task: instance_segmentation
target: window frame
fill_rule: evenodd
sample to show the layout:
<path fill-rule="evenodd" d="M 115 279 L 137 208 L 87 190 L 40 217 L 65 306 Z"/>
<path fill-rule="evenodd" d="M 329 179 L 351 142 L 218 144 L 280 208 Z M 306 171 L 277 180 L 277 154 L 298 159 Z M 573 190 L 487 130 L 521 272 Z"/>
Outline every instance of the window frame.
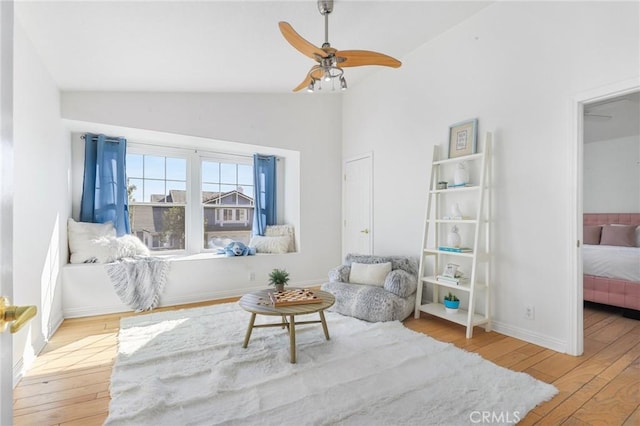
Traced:
<path fill-rule="evenodd" d="M 202 226 L 201 230 L 204 231 L 204 209 L 201 196 L 202 192 L 202 162 L 206 161 L 224 163 L 243 164 L 253 166 L 253 156 L 248 155 L 223 153 L 208 151 L 200 151 L 196 153 L 198 160 L 197 175 L 197 179 L 199 191 L 196 196 L 198 201 L 198 209 L 199 217 L 197 222 L 195 221 L 192 223 L 198 223 Z M 205 247 L 204 232 L 200 232 L 199 237 L 198 245 L 192 253 L 206 253 L 215 252 L 216 250 Z M 221 211 L 223 221 L 224 219 L 226 207 Z M 235 216 L 235 208 L 229 208 L 232 212 L 232 216 Z M 254 188 L 254 198 L 255 196 L 255 186 Z M 251 222 L 254 220 L 251 217 Z"/>
<path fill-rule="evenodd" d="M 204 209 L 202 203 L 202 161 L 209 161 L 253 165 L 253 156 L 245 154 L 222 153 L 192 148 L 179 148 L 143 143 L 129 142 L 127 148 L 127 154 L 144 155 L 152 155 L 176 158 L 182 158 L 186 160 L 186 174 L 185 215 L 185 248 L 180 250 L 166 250 L 158 251 L 151 249 L 153 255 L 187 255 L 203 253 L 216 253 L 215 249 L 206 248 L 204 244 Z M 145 203 L 144 205 L 155 204 L 153 203 Z"/>

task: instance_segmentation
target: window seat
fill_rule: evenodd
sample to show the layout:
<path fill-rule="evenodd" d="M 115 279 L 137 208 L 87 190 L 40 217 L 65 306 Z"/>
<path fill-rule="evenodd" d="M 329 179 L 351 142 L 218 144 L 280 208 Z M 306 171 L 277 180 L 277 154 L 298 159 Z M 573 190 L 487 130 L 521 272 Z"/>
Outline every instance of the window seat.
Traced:
<path fill-rule="evenodd" d="M 278 254 L 259 254 L 252 256 L 229 257 L 212 253 L 203 253 L 183 256 L 166 256 L 171 263 L 165 288 L 160 300 L 159 306 L 166 306 L 204 301 L 223 298 L 240 296 L 248 292 L 265 288 L 267 275 L 274 265 L 280 263 L 283 258 L 296 255 L 296 253 Z M 73 318 L 131 311 L 132 309 L 122 303 L 116 294 L 103 264 L 66 264 L 62 269 L 62 305 L 64 318 Z M 250 272 L 256 280 L 250 279 Z"/>

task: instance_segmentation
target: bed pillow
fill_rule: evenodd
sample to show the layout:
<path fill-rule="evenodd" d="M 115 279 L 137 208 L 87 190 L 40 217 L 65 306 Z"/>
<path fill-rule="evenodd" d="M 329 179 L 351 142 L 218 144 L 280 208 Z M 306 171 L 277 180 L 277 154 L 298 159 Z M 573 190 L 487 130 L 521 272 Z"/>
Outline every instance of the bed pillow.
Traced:
<path fill-rule="evenodd" d="M 605 245 L 617 246 L 634 247 L 636 246 L 636 238 L 635 234 L 636 230 L 636 226 L 604 225 L 602 229 L 600 244 Z"/>
<path fill-rule="evenodd" d="M 386 276 L 391 272 L 392 266 L 390 261 L 385 263 L 370 264 L 352 263 L 350 271 L 349 280 L 350 283 L 365 284 L 383 287 Z"/>
<path fill-rule="evenodd" d="M 583 240 L 584 244 L 589 245 L 599 245 L 601 238 L 602 226 L 585 225 L 583 228 Z"/>
<path fill-rule="evenodd" d="M 255 248 L 257 253 L 263 253 L 280 254 L 287 253 L 289 248 L 290 240 L 290 236 L 269 236 L 271 237 L 257 235 L 252 237 L 249 246 Z"/>

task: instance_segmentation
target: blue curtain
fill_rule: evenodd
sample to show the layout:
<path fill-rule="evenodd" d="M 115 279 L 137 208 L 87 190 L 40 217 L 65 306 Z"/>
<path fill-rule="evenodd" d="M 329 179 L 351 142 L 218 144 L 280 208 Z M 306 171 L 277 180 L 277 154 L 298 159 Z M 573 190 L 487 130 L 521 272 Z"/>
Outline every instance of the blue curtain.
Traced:
<path fill-rule="evenodd" d="M 267 225 L 275 225 L 277 220 L 276 215 L 276 157 L 254 154 L 254 188 L 255 192 L 254 201 L 254 212 L 253 235 L 263 235 Z"/>
<path fill-rule="evenodd" d="M 130 233 L 130 228 L 128 208 L 128 198 L 126 180 L 126 139 L 107 137 L 103 134 L 97 135 L 88 133 L 84 135 L 85 141 L 85 163 L 83 189 L 80 216 L 80 221 L 98 223 L 113 222 L 118 236 Z"/>

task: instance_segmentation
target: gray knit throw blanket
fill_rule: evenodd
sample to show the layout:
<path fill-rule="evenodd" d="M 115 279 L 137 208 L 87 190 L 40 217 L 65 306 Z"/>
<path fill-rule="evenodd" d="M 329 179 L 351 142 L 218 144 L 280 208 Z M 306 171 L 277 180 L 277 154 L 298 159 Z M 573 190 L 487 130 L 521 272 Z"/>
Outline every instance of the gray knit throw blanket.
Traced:
<path fill-rule="evenodd" d="M 115 262 L 104 265 L 117 294 L 123 303 L 138 312 L 150 310 L 158 305 L 160 297 L 165 285 L 169 268 L 169 262 L 160 258 L 137 256 L 133 258 L 123 258 Z"/>

